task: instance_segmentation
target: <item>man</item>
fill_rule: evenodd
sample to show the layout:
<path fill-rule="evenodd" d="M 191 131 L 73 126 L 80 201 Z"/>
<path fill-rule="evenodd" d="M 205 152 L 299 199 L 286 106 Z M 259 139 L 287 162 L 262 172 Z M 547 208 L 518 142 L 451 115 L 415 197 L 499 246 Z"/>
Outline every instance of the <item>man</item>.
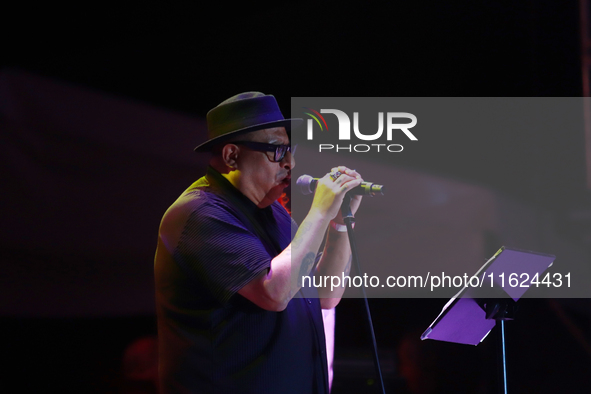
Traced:
<path fill-rule="evenodd" d="M 308 275 L 314 269 L 324 275 L 340 275 L 349 270 L 350 250 L 339 211 L 345 193 L 363 182 L 358 173 L 345 167 L 336 167 L 319 181 L 310 211 L 298 229 L 278 200 L 289 183 L 295 162 L 289 134 L 293 123 L 300 123 L 301 119 L 284 119 L 273 96 L 251 91 L 234 96 L 211 110 L 207 117 L 210 139 L 197 147 L 196 152 L 212 152 L 208 173 L 188 188 L 166 212 L 161 223 L 155 262 L 156 292 L 159 337 L 161 393 L 328 393 L 326 351 L 320 308 L 331 309 L 339 302 L 344 289 L 301 289 L 302 275 Z M 326 229 L 329 229 L 324 253 L 314 268 L 316 256 Z M 353 213 L 358 209 L 361 197 L 352 198 L 351 206 Z"/>

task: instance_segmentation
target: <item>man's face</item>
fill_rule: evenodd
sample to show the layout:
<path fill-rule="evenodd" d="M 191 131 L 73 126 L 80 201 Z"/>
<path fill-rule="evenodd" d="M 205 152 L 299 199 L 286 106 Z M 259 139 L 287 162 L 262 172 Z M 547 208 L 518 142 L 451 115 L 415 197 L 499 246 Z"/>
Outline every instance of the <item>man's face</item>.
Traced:
<path fill-rule="evenodd" d="M 286 152 L 285 157 L 279 162 L 273 162 L 274 152 L 264 152 L 256 151 L 240 145 L 241 155 L 240 164 L 239 168 L 241 173 L 240 187 L 241 191 L 261 208 L 268 206 L 278 199 L 283 193 L 284 189 L 290 184 L 291 174 L 291 170 L 296 164 L 291 152 Z M 284 127 L 278 127 L 252 132 L 248 139 L 254 142 L 259 142 L 276 145 L 288 145 L 290 142 L 286 131 Z"/>

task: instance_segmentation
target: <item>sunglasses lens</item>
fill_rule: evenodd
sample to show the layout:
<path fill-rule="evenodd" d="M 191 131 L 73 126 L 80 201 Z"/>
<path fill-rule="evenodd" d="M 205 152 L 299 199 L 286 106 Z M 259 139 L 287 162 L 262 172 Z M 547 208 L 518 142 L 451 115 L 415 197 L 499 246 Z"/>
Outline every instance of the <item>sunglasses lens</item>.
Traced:
<path fill-rule="evenodd" d="M 284 158 L 285 154 L 285 147 L 283 146 L 277 146 L 275 152 L 275 161 L 278 162 L 279 162 Z"/>
<path fill-rule="evenodd" d="M 279 162 L 283 160 L 287 151 L 290 151 L 293 156 L 294 156 L 297 145 L 292 146 L 284 145 L 280 145 L 276 147 L 274 161 Z"/>

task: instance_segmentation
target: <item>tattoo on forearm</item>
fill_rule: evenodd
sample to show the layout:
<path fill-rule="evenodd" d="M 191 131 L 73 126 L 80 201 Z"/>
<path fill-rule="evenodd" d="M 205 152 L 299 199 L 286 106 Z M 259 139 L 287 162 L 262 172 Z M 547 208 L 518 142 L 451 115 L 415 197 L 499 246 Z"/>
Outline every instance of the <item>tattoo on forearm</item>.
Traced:
<path fill-rule="evenodd" d="M 300 232 L 303 234 L 309 231 L 310 225 L 310 224 L 305 222 L 299 227 L 298 232 Z M 300 247 L 301 241 L 301 237 L 295 236 L 292 242 L 292 246 L 293 248 L 297 248 Z"/>
<path fill-rule="evenodd" d="M 303 276 L 309 275 L 310 272 L 315 260 L 315 254 L 309 251 L 303 259 L 300 268 L 300 272 L 299 276 L 300 278 Z"/>

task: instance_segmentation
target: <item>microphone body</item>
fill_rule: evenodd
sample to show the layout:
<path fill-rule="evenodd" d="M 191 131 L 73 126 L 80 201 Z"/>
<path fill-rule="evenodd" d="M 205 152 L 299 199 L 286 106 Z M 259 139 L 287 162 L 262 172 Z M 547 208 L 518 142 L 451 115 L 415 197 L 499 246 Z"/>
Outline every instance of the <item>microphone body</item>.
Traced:
<path fill-rule="evenodd" d="M 348 193 L 354 195 L 369 195 L 373 196 L 378 195 L 384 195 L 384 186 L 382 185 L 375 184 L 371 182 L 362 182 L 362 184 L 350 190 Z M 301 175 L 297 180 L 295 184 L 299 186 L 301 193 L 306 195 L 314 193 L 319 179 L 318 178 L 314 178 L 308 175 Z"/>

